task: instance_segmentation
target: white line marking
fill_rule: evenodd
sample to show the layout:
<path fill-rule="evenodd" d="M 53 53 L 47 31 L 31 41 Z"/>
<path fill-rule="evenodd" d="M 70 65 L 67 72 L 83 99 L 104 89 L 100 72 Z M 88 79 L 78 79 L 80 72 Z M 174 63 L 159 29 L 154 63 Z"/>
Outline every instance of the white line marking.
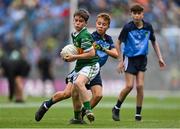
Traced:
<path fill-rule="evenodd" d="M 11 103 L 2 104 L 1 103 L 0 108 L 36 108 L 40 106 L 42 104 L 38 102 L 26 102 L 28 103 L 21 104 Z M 171 104 L 167 105 L 159 103 L 154 104 L 148 103 L 149 104 L 145 104 L 144 103 L 143 108 L 150 109 L 180 109 L 180 105 L 178 104 Z M 115 104 L 116 103 L 106 102 L 100 103 L 102 102 L 100 102 L 98 106 L 95 108 L 112 108 Z M 61 102 L 56 104 L 52 107 L 61 107 L 65 108 L 63 107 L 67 107 L 71 108 L 72 107 L 72 103 L 70 101 L 69 103 L 65 102 Z M 133 108 L 135 107 L 135 103 L 124 103 L 122 106 L 125 108 Z"/>

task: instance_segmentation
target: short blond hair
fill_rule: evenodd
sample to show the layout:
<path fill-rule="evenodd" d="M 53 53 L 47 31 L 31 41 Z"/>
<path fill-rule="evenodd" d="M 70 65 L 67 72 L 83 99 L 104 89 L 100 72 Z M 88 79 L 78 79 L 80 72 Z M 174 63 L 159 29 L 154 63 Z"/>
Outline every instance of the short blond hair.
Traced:
<path fill-rule="evenodd" d="M 107 13 L 101 13 L 97 15 L 97 19 L 100 18 L 102 18 L 106 21 L 108 21 L 108 25 L 110 25 L 111 19 L 110 15 Z"/>

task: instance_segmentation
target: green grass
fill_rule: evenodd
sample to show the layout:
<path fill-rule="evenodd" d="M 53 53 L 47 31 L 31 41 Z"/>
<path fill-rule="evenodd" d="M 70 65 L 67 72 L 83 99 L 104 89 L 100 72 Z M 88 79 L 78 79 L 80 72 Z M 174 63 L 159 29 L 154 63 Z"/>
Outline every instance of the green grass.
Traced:
<path fill-rule="evenodd" d="M 73 111 L 71 101 L 71 99 L 62 102 L 51 108 L 40 122 L 36 122 L 34 119 L 34 114 L 41 103 L 45 98 L 28 98 L 26 104 L 19 104 L 11 103 L 7 102 L 4 97 L 0 97 L 0 128 L 180 128 L 180 98 L 176 97 L 155 98 L 149 97 L 145 97 L 143 110 L 142 113 L 143 117 L 143 121 L 137 123 L 134 119 L 135 107 L 135 98 L 129 96 L 123 105 L 121 112 L 121 121 L 116 122 L 111 119 L 111 109 L 113 105 L 114 105 L 116 101 L 116 97 L 105 97 L 100 103 L 97 108 L 94 109 L 94 113 L 96 117 L 96 121 L 91 124 L 81 125 L 71 125 L 68 123 L 69 119 L 73 117 Z"/>

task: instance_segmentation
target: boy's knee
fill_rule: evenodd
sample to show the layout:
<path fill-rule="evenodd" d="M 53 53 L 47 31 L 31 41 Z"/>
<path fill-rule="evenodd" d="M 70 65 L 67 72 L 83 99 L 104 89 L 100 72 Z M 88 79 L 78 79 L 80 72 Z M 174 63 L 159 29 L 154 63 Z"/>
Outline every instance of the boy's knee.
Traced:
<path fill-rule="evenodd" d="M 71 93 L 71 95 L 73 98 L 77 98 L 79 95 L 79 94 L 76 88 L 74 88 Z"/>
<path fill-rule="evenodd" d="M 74 84 L 74 86 L 79 87 L 81 83 L 79 81 L 75 81 Z"/>
<path fill-rule="evenodd" d="M 137 85 L 136 88 L 137 91 L 139 91 L 143 90 L 143 85 Z"/>
<path fill-rule="evenodd" d="M 64 92 L 63 96 L 65 97 L 63 98 L 67 98 L 66 99 L 71 97 L 71 91 L 67 91 L 69 92 Z"/>
<path fill-rule="evenodd" d="M 103 96 L 100 94 L 99 95 L 95 94 L 94 96 L 93 94 L 93 98 L 97 100 L 101 100 Z"/>
<path fill-rule="evenodd" d="M 127 87 L 126 85 L 126 90 L 130 91 L 134 88 L 133 87 L 132 85 L 128 85 Z"/>
<path fill-rule="evenodd" d="M 81 89 L 83 87 L 83 83 L 79 81 L 77 81 L 73 84 L 78 88 L 76 89 Z"/>

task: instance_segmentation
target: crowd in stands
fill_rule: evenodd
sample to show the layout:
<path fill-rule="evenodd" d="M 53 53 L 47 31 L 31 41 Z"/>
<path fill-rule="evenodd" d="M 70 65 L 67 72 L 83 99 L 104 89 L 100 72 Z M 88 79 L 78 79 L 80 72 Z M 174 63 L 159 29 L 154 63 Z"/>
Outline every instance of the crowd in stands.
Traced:
<path fill-rule="evenodd" d="M 17 49 L 25 46 L 27 49 L 27 59 L 31 65 L 35 66 L 39 59 L 45 57 L 51 59 L 51 60 L 59 55 L 59 49 L 62 48 L 69 37 L 69 6 L 70 4 L 68 0 L 7 0 L 3 1 L 0 1 L 0 45 L 1 51 L 4 50 L 4 54 L 8 54 L 11 50 L 8 49 L 9 44 L 13 44 L 14 48 L 12 49 Z"/>
<path fill-rule="evenodd" d="M 180 21 L 179 23 L 180 17 L 180 1 L 178 0 L 90 0 L 92 1 L 84 0 L 79 0 L 79 6 L 83 8 L 86 8 L 91 13 L 91 17 L 95 16 L 100 12 L 107 12 L 111 13 L 112 19 L 113 23 L 112 21 L 111 27 L 115 28 L 118 27 L 120 28 L 126 22 L 127 22 L 129 17 L 128 16 L 130 12 L 129 13 L 129 8 L 134 2 L 139 3 L 143 5 L 145 10 L 145 19 L 150 22 L 157 26 L 155 27 L 158 29 L 172 25 L 174 25 L 178 27 L 180 26 Z M 89 26 L 95 26 L 93 21 L 94 19 L 92 18 L 90 23 L 93 23 Z"/>

